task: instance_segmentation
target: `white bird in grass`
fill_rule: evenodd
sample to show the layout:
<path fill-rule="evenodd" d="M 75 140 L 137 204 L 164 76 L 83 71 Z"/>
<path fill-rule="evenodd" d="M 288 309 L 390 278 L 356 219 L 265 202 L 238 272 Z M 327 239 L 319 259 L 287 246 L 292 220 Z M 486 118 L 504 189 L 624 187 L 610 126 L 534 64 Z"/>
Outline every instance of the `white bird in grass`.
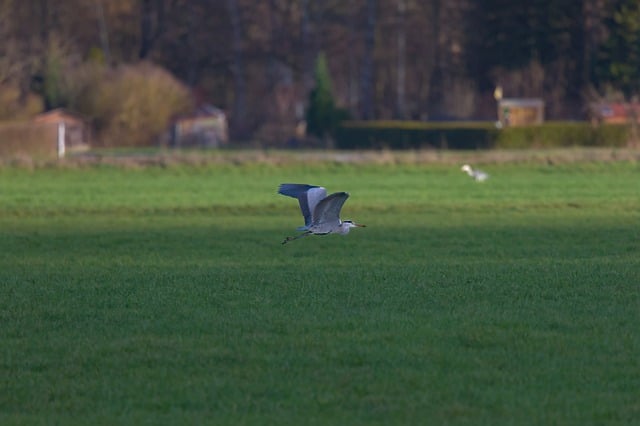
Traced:
<path fill-rule="evenodd" d="M 279 186 L 278 193 L 287 196 L 297 198 L 306 224 L 296 229 L 305 232 L 294 237 L 288 237 L 281 243 L 284 244 L 293 240 L 313 234 L 318 235 L 326 235 L 331 233 L 346 234 L 354 227 L 365 227 L 365 225 L 358 224 L 350 220 L 346 220 L 342 221 L 339 216 L 342 206 L 350 195 L 345 192 L 337 192 L 327 196 L 325 187 L 303 184 L 296 184 L 286 183 Z"/>
<path fill-rule="evenodd" d="M 478 182 L 482 182 L 488 179 L 489 177 L 490 176 L 486 173 L 480 170 L 474 170 L 470 165 L 466 164 L 461 167 L 461 170 L 465 172 L 476 181 Z"/>

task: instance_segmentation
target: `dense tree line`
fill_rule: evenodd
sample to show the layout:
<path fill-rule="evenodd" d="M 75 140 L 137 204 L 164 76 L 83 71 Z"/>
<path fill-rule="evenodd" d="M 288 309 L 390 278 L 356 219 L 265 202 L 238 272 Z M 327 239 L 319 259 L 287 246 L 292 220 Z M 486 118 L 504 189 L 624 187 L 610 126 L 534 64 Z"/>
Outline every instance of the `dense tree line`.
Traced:
<path fill-rule="evenodd" d="M 88 62 L 110 68 L 146 60 L 163 67 L 201 96 L 228 112 L 234 133 L 238 138 L 261 134 L 269 138 L 269 123 L 293 123 L 303 117 L 314 83 L 315 63 L 320 54 L 325 58 L 335 103 L 356 119 L 490 119 L 495 115 L 494 86 L 501 85 L 507 97 L 533 96 L 545 98 L 549 118 L 577 118 L 583 116 L 585 102 L 597 97 L 634 96 L 640 88 L 640 3 L 636 0 L 531 0 L 526 3 L 500 0 L 202 0 L 0 0 L 0 82 L 3 90 L 19 90 L 23 95 L 39 93 L 48 109 L 73 103 L 64 85 L 64 75 Z"/>

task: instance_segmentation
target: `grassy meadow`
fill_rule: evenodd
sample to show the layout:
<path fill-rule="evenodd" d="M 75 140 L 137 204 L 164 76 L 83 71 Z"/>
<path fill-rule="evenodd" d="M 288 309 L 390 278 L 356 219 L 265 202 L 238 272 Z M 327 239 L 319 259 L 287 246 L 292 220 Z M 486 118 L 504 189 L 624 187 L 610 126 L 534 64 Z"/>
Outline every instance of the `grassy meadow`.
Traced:
<path fill-rule="evenodd" d="M 640 423 L 640 165 L 633 161 L 556 164 L 540 161 L 482 165 L 492 178 L 484 184 L 475 183 L 454 164 L 355 164 L 321 160 L 305 164 L 253 163 L 125 167 L 114 165 L 66 167 L 0 167 L 0 425 L 53 424 L 78 425 L 149 424 L 285 424 L 616 425 Z M 368 225 L 347 235 L 311 236 L 283 246 L 280 241 L 303 223 L 295 200 L 275 194 L 280 182 L 320 183 L 330 191 L 351 192 L 341 216 Z"/>

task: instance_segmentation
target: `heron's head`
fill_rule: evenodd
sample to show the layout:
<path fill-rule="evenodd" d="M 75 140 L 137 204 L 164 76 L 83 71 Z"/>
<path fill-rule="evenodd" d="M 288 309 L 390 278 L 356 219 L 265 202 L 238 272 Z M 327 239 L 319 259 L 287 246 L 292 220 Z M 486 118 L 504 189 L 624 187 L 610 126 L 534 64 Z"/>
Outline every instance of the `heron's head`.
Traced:
<path fill-rule="evenodd" d="M 461 170 L 466 172 L 468 173 L 472 171 L 472 169 L 470 165 L 468 164 L 464 164 L 461 168 Z"/>
<path fill-rule="evenodd" d="M 360 227 L 366 227 L 366 225 L 356 223 L 350 220 L 346 220 L 342 222 L 342 223 L 349 228 Z"/>
<path fill-rule="evenodd" d="M 350 220 L 343 220 L 340 225 L 335 232 L 344 235 L 348 234 L 351 228 L 360 227 L 365 227 L 365 225 L 359 224 L 356 223 Z"/>

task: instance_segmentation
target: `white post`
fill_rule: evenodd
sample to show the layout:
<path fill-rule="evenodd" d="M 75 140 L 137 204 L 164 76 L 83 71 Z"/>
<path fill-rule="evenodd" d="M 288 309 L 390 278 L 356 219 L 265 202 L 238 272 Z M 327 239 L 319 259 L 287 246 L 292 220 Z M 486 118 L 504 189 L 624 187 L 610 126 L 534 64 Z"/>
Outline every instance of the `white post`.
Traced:
<path fill-rule="evenodd" d="M 66 130 L 64 121 L 62 121 L 58 123 L 58 133 L 57 146 L 58 158 L 60 158 L 64 157 L 65 153 L 65 132 Z"/>

